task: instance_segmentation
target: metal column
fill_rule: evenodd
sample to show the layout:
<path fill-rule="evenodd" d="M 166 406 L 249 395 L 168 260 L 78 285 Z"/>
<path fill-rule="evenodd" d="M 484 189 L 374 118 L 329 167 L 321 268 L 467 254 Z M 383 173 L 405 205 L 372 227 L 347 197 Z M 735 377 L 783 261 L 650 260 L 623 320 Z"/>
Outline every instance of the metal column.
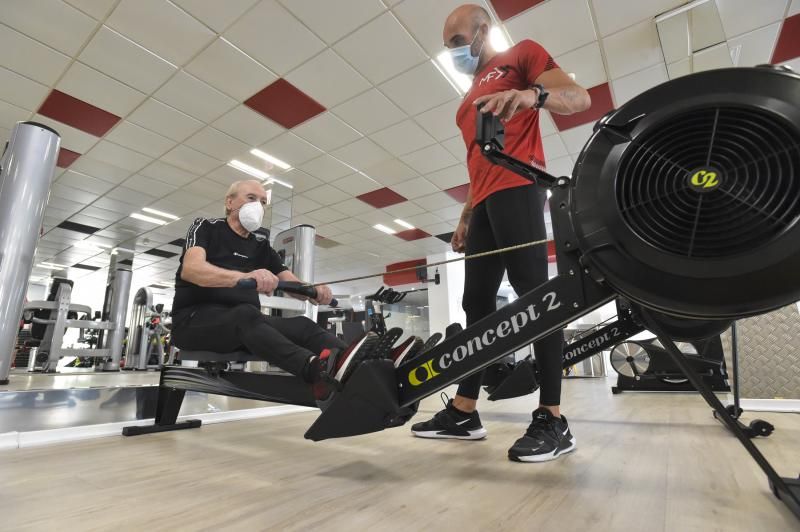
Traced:
<path fill-rule="evenodd" d="M 42 223 L 51 183 L 60 148 L 60 135 L 49 127 L 32 122 L 22 122 L 15 125 L 0 162 L 0 384 L 7 384 L 18 328 Z"/>
<path fill-rule="evenodd" d="M 308 225 L 298 225 L 276 235 L 274 240 L 273 247 L 281 256 L 286 266 L 302 281 L 308 283 L 314 283 L 314 270 L 316 235 L 315 227 Z M 305 302 L 305 311 L 283 311 L 284 316 L 304 315 L 316 322 L 317 307 L 311 303 Z"/>

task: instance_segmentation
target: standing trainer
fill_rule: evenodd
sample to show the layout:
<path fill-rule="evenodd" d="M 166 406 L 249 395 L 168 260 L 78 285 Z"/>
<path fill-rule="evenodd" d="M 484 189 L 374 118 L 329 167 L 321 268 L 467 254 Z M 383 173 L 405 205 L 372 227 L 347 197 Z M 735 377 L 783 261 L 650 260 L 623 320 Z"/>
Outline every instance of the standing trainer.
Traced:
<path fill-rule="evenodd" d="M 468 150 L 469 192 L 461 218 L 452 238 L 453 250 L 471 255 L 546 238 L 544 215 L 546 193 L 544 189 L 484 158 L 475 140 L 477 112 L 493 113 L 505 122 L 505 153 L 543 169 L 545 162 L 539 125 L 539 109 L 543 108 L 558 114 L 570 114 L 587 110 L 591 104 L 589 94 L 558 67 L 547 51 L 536 42 L 525 40 L 501 54 L 493 50 L 489 38 L 491 18 L 481 6 L 463 5 L 452 12 L 445 23 L 443 38 L 457 71 L 473 76 L 473 83 L 458 111 L 456 119 Z M 561 390 L 563 335 L 558 331 L 534 343 L 535 355 L 541 374 L 539 407 L 533 412 L 533 420 L 526 432 L 508 451 L 509 459 L 526 462 L 548 461 L 575 449 L 575 440 L 559 408 Z M 505 270 L 516 293 L 525 294 L 548 280 L 547 247 L 536 246 L 465 262 L 464 307 L 468 327 L 496 310 L 496 296 Z M 412 432 L 418 437 L 476 440 L 487 436 L 476 409 L 484 372 L 479 372 L 461 382 L 456 397 L 430 420 L 413 425 Z"/>

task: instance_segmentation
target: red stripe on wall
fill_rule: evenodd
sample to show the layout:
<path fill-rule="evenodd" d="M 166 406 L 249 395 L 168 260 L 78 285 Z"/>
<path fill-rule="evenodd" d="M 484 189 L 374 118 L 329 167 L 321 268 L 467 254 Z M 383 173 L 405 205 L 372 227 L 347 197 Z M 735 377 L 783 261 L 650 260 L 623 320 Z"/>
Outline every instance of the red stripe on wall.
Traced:
<path fill-rule="evenodd" d="M 386 265 L 386 271 L 387 273 L 383 275 L 384 284 L 391 286 L 397 286 L 409 284 L 413 284 L 419 282 L 416 271 L 412 270 L 404 272 L 392 273 L 394 271 L 419 266 L 423 266 L 427 264 L 426 259 L 417 259 Z"/>

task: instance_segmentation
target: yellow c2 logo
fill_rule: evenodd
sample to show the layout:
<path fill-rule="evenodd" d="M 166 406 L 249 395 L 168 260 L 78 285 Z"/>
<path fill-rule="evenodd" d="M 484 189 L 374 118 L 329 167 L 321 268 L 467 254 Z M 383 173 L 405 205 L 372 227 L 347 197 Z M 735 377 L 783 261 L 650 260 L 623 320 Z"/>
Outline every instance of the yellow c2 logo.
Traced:
<path fill-rule="evenodd" d="M 433 369 L 433 358 L 411 371 L 408 378 L 409 382 L 412 386 L 418 386 L 439 375 L 439 373 Z M 424 375 L 420 375 L 420 370 L 424 371 Z"/>
<path fill-rule="evenodd" d="M 716 171 L 708 170 L 699 170 L 692 175 L 690 179 L 690 183 L 693 188 L 708 190 L 714 189 L 719 186 L 720 180 Z"/>

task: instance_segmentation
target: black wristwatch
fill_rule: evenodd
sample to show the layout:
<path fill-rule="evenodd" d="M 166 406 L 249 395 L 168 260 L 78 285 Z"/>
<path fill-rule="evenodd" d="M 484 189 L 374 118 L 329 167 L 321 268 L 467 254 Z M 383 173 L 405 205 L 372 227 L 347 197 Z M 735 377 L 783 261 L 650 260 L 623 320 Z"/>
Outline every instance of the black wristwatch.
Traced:
<path fill-rule="evenodd" d="M 529 88 L 538 90 L 538 99 L 533 108 L 535 109 L 539 109 L 543 107 L 549 95 L 549 94 L 546 90 L 543 85 L 539 84 L 534 84 Z"/>

